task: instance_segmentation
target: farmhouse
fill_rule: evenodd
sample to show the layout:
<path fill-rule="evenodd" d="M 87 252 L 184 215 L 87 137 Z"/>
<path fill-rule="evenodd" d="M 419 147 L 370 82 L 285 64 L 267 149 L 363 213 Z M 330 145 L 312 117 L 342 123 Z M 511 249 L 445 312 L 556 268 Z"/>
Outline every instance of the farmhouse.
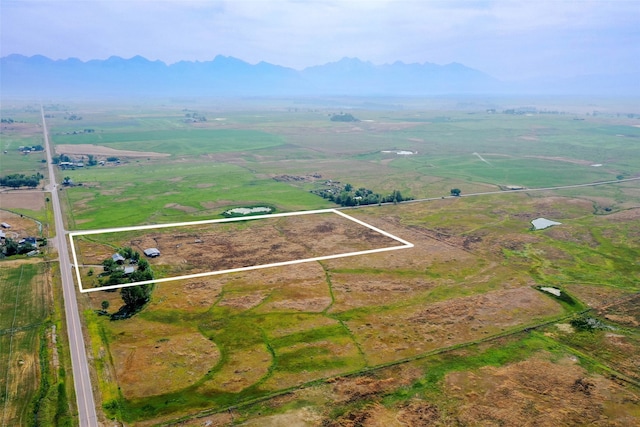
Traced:
<path fill-rule="evenodd" d="M 2 231 L 0 231 L 0 240 L 4 240 L 6 238 L 6 234 Z"/>
<path fill-rule="evenodd" d="M 135 268 L 131 266 L 127 266 L 129 267 L 125 267 L 123 273 L 125 274 L 123 275 L 128 275 L 132 274 L 135 270 Z"/>
<path fill-rule="evenodd" d="M 112 255 L 112 257 L 113 261 L 119 264 L 122 264 L 125 260 L 125 258 L 121 255 L 118 253 L 116 253 Z"/>
<path fill-rule="evenodd" d="M 18 244 L 23 245 L 29 245 L 36 246 L 36 238 L 34 237 L 25 237 L 27 238 L 20 239 L 18 243 Z"/>
<path fill-rule="evenodd" d="M 160 256 L 160 251 L 156 248 L 148 248 L 143 251 L 146 256 L 151 258 Z"/>

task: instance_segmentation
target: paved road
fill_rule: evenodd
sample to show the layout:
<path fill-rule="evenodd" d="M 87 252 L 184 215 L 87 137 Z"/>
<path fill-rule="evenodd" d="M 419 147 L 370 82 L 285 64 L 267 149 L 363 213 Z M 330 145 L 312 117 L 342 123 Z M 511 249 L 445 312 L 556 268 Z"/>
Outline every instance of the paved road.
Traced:
<path fill-rule="evenodd" d="M 75 286 L 72 275 L 71 264 L 69 256 L 68 245 L 58 193 L 58 186 L 55 179 L 54 166 L 52 162 L 52 147 L 50 146 L 43 108 L 41 107 L 44 140 L 49 172 L 49 184 L 51 192 L 56 230 L 55 244 L 58 250 L 67 328 L 70 347 L 74 384 L 79 415 L 79 427 L 97 427 L 98 423 L 86 354 L 84 341 L 76 297 Z"/>

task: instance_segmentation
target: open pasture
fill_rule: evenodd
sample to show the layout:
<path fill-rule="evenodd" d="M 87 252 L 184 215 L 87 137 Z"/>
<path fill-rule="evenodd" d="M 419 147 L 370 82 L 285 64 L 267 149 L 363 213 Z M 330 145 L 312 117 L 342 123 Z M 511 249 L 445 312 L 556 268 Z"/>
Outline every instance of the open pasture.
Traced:
<path fill-rule="evenodd" d="M 104 232 L 100 230 L 72 235 L 74 262 L 77 266 L 77 277 L 81 279 L 80 270 L 98 266 L 113 253 L 114 248 L 129 247 L 140 253 L 151 247 L 159 249 L 161 256 L 150 261 L 151 266 L 159 272 L 155 278 L 157 282 L 225 273 L 246 269 L 313 261 L 407 248 L 411 247 L 410 243 L 334 210 L 324 210 L 284 214 L 268 215 L 205 221 L 197 224 L 191 223 L 168 224 L 162 227 L 118 229 Z M 93 286 L 79 286 L 85 292 L 96 287 L 92 277 Z"/>
<path fill-rule="evenodd" d="M 332 397 L 321 410 L 325 420 L 358 415 L 361 402 L 376 403 L 372 415 L 402 420 L 433 409 L 409 400 L 417 394 L 441 405 L 439 411 L 464 418 L 465 405 L 475 400 L 467 390 L 492 381 L 524 398 L 499 400 L 520 414 L 528 410 L 527 371 L 571 373 L 555 381 L 564 391 L 578 376 L 596 378 L 589 360 L 563 371 L 574 349 L 591 349 L 579 339 L 562 336 L 552 324 L 544 334 L 515 335 L 512 341 L 485 341 L 581 311 L 603 295 L 611 299 L 639 292 L 637 213 L 640 197 L 636 181 L 598 187 L 449 199 L 349 210 L 349 214 L 415 244 L 413 249 L 157 284 L 146 308 L 131 319 L 113 322 L 94 313 L 108 300 L 111 314 L 123 304 L 118 293 L 98 292 L 82 295 L 106 415 L 137 425 L 150 425 L 202 410 L 225 411 L 256 399 L 294 390 L 300 401 L 286 395 L 247 407 L 267 413 L 284 401 L 296 409 L 315 401 L 316 385 L 328 396 L 341 395 L 340 407 L 334 411 Z M 331 123 L 327 114 L 340 111 L 326 105 L 298 112 L 291 108 L 245 111 L 201 105 L 196 109 L 209 119 L 201 123 L 185 123 L 183 107 L 81 113 L 96 134 L 64 135 L 72 124 L 57 117 L 51 124 L 55 144 L 98 144 L 113 148 L 170 153 L 166 158 L 123 157 L 120 165 L 63 171 L 80 185 L 63 189 L 72 230 L 212 219 L 231 207 L 270 205 L 283 212 L 334 207 L 326 200 L 308 192 L 330 180 L 387 194 L 396 189 L 413 198 L 449 196 L 451 188 L 460 188 L 463 194 L 499 190 L 500 186 L 549 187 L 639 176 L 640 162 L 635 145 L 640 135 L 636 119 L 578 114 L 512 115 L 419 109 L 386 111 L 348 109 L 361 122 Z M 264 241 L 294 242 L 292 256 L 337 244 L 299 225 L 260 231 L 259 220 L 228 228 L 226 242 L 189 232 L 181 236 L 158 232 L 147 242 L 142 235 L 80 242 L 82 256 L 100 261 L 122 245 L 162 247 L 154 269 L 160 277 L 185 269 L 271 256 L 283 247 L 268 250 Z M 603 337 L 609 348 L 624 347 L 622 354 L 632 354 L 635 336 Z M 594 419 L 580 394 L 553 394 Z M 555 286 L 575 298 L 572 304 L 536 290 L 536 286 Z M 542 216 L 563 224 L 533 233 L 530 220 Z M 602 398 L 612 386 L 598 383 L 598 400 L 622 409 L 622 398 Z M 506 413 L 487 415 L 484 400 L 477 419 L 509 423 Z M 448 358 L 450 348 L 478 343 Z M 211 243 L 214 251 L 201 250 L 195 240 Z M 294 178 L 282 182 L 272 179 L 285 174 Z M 353 235 L 348 244 L 368 242 Z M 504 375 L 519 375 L 514 381 L 503 382 Z M 412 151 L 410 156 L 382 151 Z M 302 179 L 312 174 L 322 176 L 315 180 Z M 236 238 L 249 243 L 232 244 Z"/>
<path fill-rule="evenodd" d="M 408 204 L 352 210 L 348 214 L 413 242 L 413 249 L 189 280 L 157 284 L 151 303 L 135 317 L 117 322 L 91 317 L 97 329 L 101 328 L 114 363 L 115 377 L 124 397 L 118 403 L 122 416 L 133 422 L 167 419 L 187 410 L 224 408 L 324 378 L 328 378 L 401 361 L 449 347 L 505 334 L 552 319 L 581 308 L 564 305 L 553 297 L 531 288 L 535 285 L 575 286 L 598 285 L 638 291 L 638 281 L 622 283 L 615 275 L 617 264 L 601 264 L 590 281 L 562 282 L 545 270 L 555 268 L 571 271 L 574 276 L 595 269 L 584 264 L 558 264 L 558 255 L 581 260 L 584 245 L 571 243 L 577 238 L 588 239 L 587 231 L 596 226 L 606 231 L 602 243 L 620 238 L 634 222 L 612 223 L 609 216 L 594 215 L 592 206 L 587 200 L 520 194 L 505 194 L 476 199 L 449 199 L 423 204 Z M 153 387 L 130 375 L 126 362 L 146 360 L 179 335 L 192 336 L 191 341 L 180 340 L 180 353 L 189 354 L 198 351 L 199 333 L 216 346 L 207 351 L 214 355 L 204 374 L 200 363 L 179 362 L 183 370 L 175 374 L 171 386 Z M 529 231 L 531 218 L 542 213 L 564 222 L 561 226 L 538 232 Z M 94 292 L 87 296 L 90 307 L 98 308 L 102 300 L 108 299 L 114 312 L 119 306 L 117 293 Z M 145 335 L 135 347 L 136 339 L 120 332 L 121 328 Z M 636 252 L 622 252 L 615 255 L 631 262 Z M 136 362 L 135 371 L 144 369 L 144 362 Z M 94 354 L 98 358 L 108 361 L 108 354 Z M 569 234 L 553 234 L 565 229 Z"/>
<path fill-rule="evenodd" d="M 353 114 L 363 121 L 351 123 L 330 122 L 327 115 L 332 109 L 315 109 L 311 112 L 263 111 L 229 111 L 203 106 L 199 111 L 210 118 L 205 123 L 184 123 L 184 114 L 180 109 L 121 112 L 115 117 L 103 112 L 90 114 L 95 133 L 64 135 L 68 121 L 55 118 L 50 125 L 54 144 L 93 144 L 116 149 L 171 154 L 168 158 L 123 157 L 117 167 L 94 167 L 60 172 L 84 186 L 66 189 L 72 228 L 80 229 L 187 220 L 218 213 L 217 206 L 233 207 L 243 203 L 269 203 L 284 211 L 332 207 L 327 202 L 306 193 L 315 187 L 305 182 L 273 183 L 273 176 L 319 174 L 324 179 L 350 183 L 356 188 L 364 187 L 385 195 L 399 189 L 403 195 L 417 198 L 446 196 L 451 188 L 460 188 L 463 194 L 495 190 L 507 185 L 534 188 L 610 180 L 637 175 L 640 165 L 635 146 L 640 134 L 634 119 L 566 114 L 519 115 L 455 112 L 354 110 Z M 135 121 L 135 128 L 124 131 L 117 120 Z M 382 152 L 390 150 L 412 151 L 412 156 Z"/>
<path fill-rule="evenodd" d="M 160 164 L 142 161 L 114 167 L 94 168 L 63 172 L 84 186 L 64 189 L 69 206 L 69 219 L 73 229 L 91 229 L 159 223 L 164 223 L 220 217 L 225 210 L 239 206 L 267 204 L 275 206 L 279 211 L 328 208 L 330 204 L 325 200 L 306 191 L 265 177 L 258 177 L 247 168 L 227 163 L 196 160 Z"/>
<path fill-rule="evenodd" d="M 43 145 L 42 130 L 39 112 L 34 112 L 28 113 L 23 111 L 11 110 L 1 110 L 2 119 L 10 120 L 14 120 L 14 123 L 0 123 L 0 175 L 3 176 L 16 173 L 21 173 L 27 175 L 31 175 L 39 172 L 45 174 L 47 169 L 45 164 L 46 158 L 44 151 L 36 152 L 25 154 L 19 150 L 19 147 Z"/>

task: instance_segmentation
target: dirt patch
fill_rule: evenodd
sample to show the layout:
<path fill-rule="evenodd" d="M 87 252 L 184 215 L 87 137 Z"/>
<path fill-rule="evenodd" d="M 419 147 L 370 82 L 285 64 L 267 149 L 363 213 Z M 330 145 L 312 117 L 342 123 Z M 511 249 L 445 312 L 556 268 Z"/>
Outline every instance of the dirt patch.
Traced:
<path fill-rule="evenodd" d="M 449 299 L 445 301 L 425 305 L 419 308 L 401 309 L 363 316 L 359 319 L 346 322 L 358 340 L 370 363 L 377 364 L 412 356 L 436 349 L 474 340 L 505 331 L 515 326 L 533 323 L 538 319 L 562 313 L 562 307 L 551 299 L 528 287 L 512 289 L 506 289 L 473 296 Z"/>
<path fill-rule="evenodd" d="M 574 159 L 565 157 L 560 157 L 538 156 L 523 156 L 526 158 L 534 158 L 543 160 L 547 160 L 563 162 L 568 163 L 588 166 L 592 164 L 593 162 L 591 161 L 578 159 Z"/>
<path fill-rule="evenodd" d="M 225 295 L 224 298 L 217 304 L 220 306 L 227 306 L 238 309 L 245 310 L 249 309 L 258 305 L 268 296 L 268 292 L 264 291 L 258 291 L 251 294 L 239 295 L 241 296 Z"/>
<path fill-rule="evenodd" d="M 92 155 L 104 157 L 147 157 L 152 158 L 167 157 L 171 154 L 164 153 L 123 150 L 119 150 L 104 146 L 89 144 L 60 144 L 55 146 L 55 151 L 57 154 L 76 155 Z"/>
<path fill-rule="evenodd" d="M 640 220 L 640 208 L 633 208 L 610 214 L 604 216 L 604 218 L 610 221 L 617 222 L 626 222 L 631 221 Z"/>
<path fill-rule="evenodd" d="M 169 208 L 174 209 L 188 213 L 193 213 L 198 211 L 198 209 L 193 207 L 188 206 L 184 206 L 176 203 L 169 203 L 164 206 L 164 208 Z"/>
<path fill-rule="evenodd" d="M 178 281 L 167 283 L 156 284 L 153 299 L 149 306 L 151 310 L 159 309 L 198 310 L 206 310 L 217 301 L 220 296 L 224 282 L 216 278 L 208 277 L 204 278 Z"/>
<path fill-rule="evenodd" d="M 271 355 L 262 342 L 261 344 L 239 349 L 233 350 L 226 354 L 226 362 L 216 373 L 212 379 L 206 381 L 199 387 L 198 391 L 206 394 L 214 392 L 225 392 L 236 393 L 256 383 L 267 374 L 273 361 Z M 208 364 L 208 368 L 214 367 L 216 363 Z"/>
<path fill-rule="evenodd" d="M 31 191 L 19 190 L 15 190 L 11 191 L 4 191 L 0 192 L 0 206 L 4 209 L 13 209 L 17 208 L 26 209 L 34 211 L 42 211 L 45 207 L 45 195 L 43 192 L 36 190 Z"/>
<path fill-rule="evenodd" d="M 322 179 L 322 175 L 317 173 L 313 173 L 315 174 L 310 174 L 302 176 L 292 175 L 283 175 L 273 176 L 273 180 L 280 182 L 289 182 L 287 183 L 296 182 L 314 182 L 320 179 Z"/>
<path fill-rule="evenodd" d="M 321 416 L 310 408 L 306 407 L 286 412 L 283 414 L 269 416 L 260 418 L 256 420 L 252 420 L 242 424 L 244 427 L 281 427 L 285 426 L 290 427 L 305 427 L 318 426 L 322 420 Z"/>
<path fill-rule="evenodd" d="M 24 217 L 19 214 L 16 214 L 2 210 L 0 210 L 0 222 L 6 222 L 12 227 L 9 229 L 0 228 L 5 233 L 7 237 L 15 240 L 26 237 L 35 237 L 40 236 L 39 226 L 34 220 Z M 4 200 L 0 195 L 0 201 Z M 39 196 L 43 196 L 41 192 Z M 5 207 L 3 203 L 3 208 Z"/>
<path fill-rule="evenodd" d="M 522 426 L 523 420 L 527 420 L 526 425 L 546 426 L 571 425 L 618 425 L 631 419 L 634 409 L 640 401 L 638 397 L 626 391 L 620 386 L 600 376 L 590 375 L 582 368 L 571 361 L 563 363 L 553 363 L 542 356 L 499 368 L 485 367 L 476 372 L 466 371 L 449 373 L 445 379 L 445 393 L 461 402 L 455 410 L 455 420 L 462 425 L 487 425 Z"/>
<path fill-rule="evenodd" d="M 368 376 L 363 376 L 354 378 L 338 378 L 332 381 L 334 398 L 336 402 L 345 403 L 354 402 L 373 395 L 377 395 L 394 389 L 398 387 L 400 383 L 398 379 L 392 377 L 388 378 L 380 379 Z"/>
<path fill-rule="evenodd" d="M 568 291 L 582 301 L 586 303 L 589 307 L 597 308 L 614 303 L 626 297 L 630 296 L 632 292 L 616 288 L 610 287 L 581 284 L 567 284 L 565 286 Z"/>
<path fill-rule="evenodd" d="M 611 303 L 606 306 L 601 308 L 600 313 L 610 320 L 620 323 L 626 326 L 638 327 L 640 324 L 640 294 L 636 293 L 630 296 Z"/>
<path fill-rule="evenodd" d="M 126 233 L 122 234 L 122 241 L 115 244 L 120 247 L 129 246 L 141 253 L 147 248 L 156 247 L 163 255 L 149 261 L 154 266 L 161 266 L 168 277 L 291 261 L 329 255 L 396 246 L 400 243 L 375 231 L 334 214 L 333 213 L 264 219 L 257 221 L 243 221 L 180 227 L 171 229 L 151 230 L 147 233 L 136 233 L 136 237 L 127 239 Z M 79 262 L 83 264 L 100 264 L 104 258 L 95 258 L 87 251 Z M 94 241 L 100 241 L 99 235 L 95 235 Z M 112 240 L 114 236 L 109 234 L 108 238 Z"/>
<path fill-rule="evenodd" d="M 220 357 L 220 353 L 215 344 L 199 333 L 168 325 L 150 322 L 135 318 L 118 322 L 111 327 L 116 338 L 111 344 L 111 351 L 115 365 L 116 375 L 124 396 L 128 398 L 137 398 L 166 393 L 178 390 L 196 382 L 212 367 L 216 365 Z"/>
<path fill-rule="evenodd" d="M 217 200 L 215 201 L 211 201 L 201 202 L 200 204 L 203 208 L 211 210 L 217 209 L 229 206 L 233 204 L 235 202 L 228 200 Z"/>

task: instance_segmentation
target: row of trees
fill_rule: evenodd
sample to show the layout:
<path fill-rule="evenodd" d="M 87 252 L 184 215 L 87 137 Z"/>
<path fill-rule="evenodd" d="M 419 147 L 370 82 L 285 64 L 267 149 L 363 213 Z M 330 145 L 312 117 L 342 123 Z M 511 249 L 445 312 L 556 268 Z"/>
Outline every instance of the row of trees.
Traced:
<path fill-rule="evenodd" d="M 352 114 L 348 113 L 342 113 L 342 112 L 338 114 L 334 114 L 330 115 L 330 121 L 347 122 L 356 122 L 360 121 L 359 119 L 355 118 Z"/>
<path fill-rule="evenodd" d="M 356 206 L 376 204 L 387 203 L 398 203 L 404 201 L 411 200 L 414 198 L 408 197 L 404 197 L 399 190 L 393 190 L 393 192 L 384 196 L 369 189 L 362 187 L 355 190 L 352 185 L 347 183 L 344 187 L 332 186 L 332 188 L 313 190 L 311 192 L 342 206 Z"/>
<path fill-rule="evenodd" d="M 29 176 L 22 174 L 15 173 L 17 174 L 10 174 L 0 178 L 0 186 L 5 186 L 13 188 L 17 188 L 25 186 L 27 187 L 34 188 L 38 186 L 41 179 L 45 177 L 39 173 Z"/>

